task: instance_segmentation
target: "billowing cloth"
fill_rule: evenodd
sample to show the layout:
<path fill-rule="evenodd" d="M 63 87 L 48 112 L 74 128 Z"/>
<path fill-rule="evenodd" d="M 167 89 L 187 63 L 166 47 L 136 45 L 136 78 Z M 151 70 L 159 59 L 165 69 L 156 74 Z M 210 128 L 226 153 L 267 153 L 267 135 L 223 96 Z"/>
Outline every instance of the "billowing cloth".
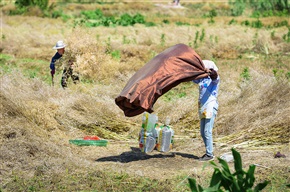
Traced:
<path fill-rule="evenodd" d="M 115 98 L 115 102 L 124 112 L 125 116 L 132 117 L 140 114 L 146 111 L 152 114 L 153 110 L 153 106 L 158 98 L 182 82 L 185 82 L 206 77 L 209 75 L 205 72 L 205 68 L 201 58 L 193 49 L 184 44 L 177 44 L 167 49 L 156 56 L 146 64 L 131 77 L 119 95 Z"/>

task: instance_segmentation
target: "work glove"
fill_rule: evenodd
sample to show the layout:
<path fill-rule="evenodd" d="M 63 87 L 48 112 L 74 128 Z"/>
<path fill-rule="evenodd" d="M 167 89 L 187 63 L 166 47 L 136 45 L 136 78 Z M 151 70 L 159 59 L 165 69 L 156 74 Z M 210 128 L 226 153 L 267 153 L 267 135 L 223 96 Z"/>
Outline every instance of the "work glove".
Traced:
<path fill-rule="evenodd" d="M 208 69 L 210 70 L 209 75 L 212 80 L 216 80 L 218 76 L 217 70 L 216 72 L 213 68 Z"/>

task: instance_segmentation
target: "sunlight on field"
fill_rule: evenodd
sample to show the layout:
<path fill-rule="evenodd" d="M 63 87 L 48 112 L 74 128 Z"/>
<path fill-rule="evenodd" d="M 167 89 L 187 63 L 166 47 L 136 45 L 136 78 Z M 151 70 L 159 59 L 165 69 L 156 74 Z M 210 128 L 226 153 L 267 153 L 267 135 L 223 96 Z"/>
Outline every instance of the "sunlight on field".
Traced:
<path fill-rule="evenodd" d="M 274 187 L 278 190 L 279 184 L 290 182 L 288 174 L 289 170 L 290 106 L 290 86 L 289 82 L 290 60 L 290 44 L 285 39 L 288 30 L 287 26 L 269 27 L 286 20 L 289 28 L 289 18 L 277 17 L 259 18 L 265 27 L 257 28 L 241 24 L 246 21 L 251 22 L 257 20 L 246 16 L 232 17 L 223 15 L 214 17 L 213 21 L 199 13 L 210 11 L 212 7 L 228 10 L 227 1 L 194 1 L 196 3 L 217 3 L 213 5 L 205 4 L 201 9 L 192 9 L 191 5 L 186 9 L 164 9 L 155 5 L 157 3 L 171 3 L 167 1 L 145 1 L 132 3 L 128 0 L 123 3 L 105 4 L 62 4 L 62 10 L 71 14 L 79 14 L 83 10 L 94 10 L 102 7 L 104 14 L 112 16 L 118 13 L 143 13 L 148 21 L 157 23 L 152 26 L 137 24 L 132 26 L 88 27 L 76 24 L 76 20 L 71 19 L 24 16 L 3 14 L 1 18 L 1 27 L 0 92 L 1 129 L 0 134 L 1 153 L 0 181 L 7 189 L 25 191 L 32 186 L 36 186 L 33 179 L 38 182 L 37 186 L 51 186 L 43 190 L 63 191 L 82 190 L 82 188 L 73 188 L 76 184 L 91 186 L 101 183 L 101 190 L 117 190 L 119 183 L 124 190 L 131 191 L 136 183 L 150 191 L 151 184 L 160 190 L 169 191 L 188 190 L 184 180 L 189 174 L 205 185 L 211 175 L 211 170 L 207 169 L 203 172 L 201 163 L 195 163 L 193 159 L 186 159 L 181 155 L 172 157 L 153 155 L 153 160 L 146 156 L 125 163 L 128 148 L 138 147 L 137 139 L 141 124 L 141 116 L 126 117 L 114 101 L 132 75 L 155 56 L 170 46 L 180 43 L 188 44 L 204 59 L 211 59 L 218 65 L 221 82 L 219 93 L 220 109 L 215 123 L 214 136 L 217 157 L 233 146 L 242 151 L 247 165 L 253 162 L 263 163 L 273 169 L 258 169 L 258 181 L 272 177 Z M 201 144 L 197 107 L 198 87 L 189 81 L 175 87 L 157 101 L 154 106 L 154 113 L 158 114 L 159 123 L 164 123 L 165 117 L 170 117 L 176 134 L 176 149 L 191 154 L 200 155 L 204 149 Z M 71 58 L 75 58 L 76 70 L 80 75 L 81 82 L 76 85 L 69 81 L 69 88 L 65 90 L 60 87 L 63 64 Z M 107 148 L 82 148 L 68 144 L 68 140 L 85 136 L 86 135 L 97 135 L 110 141 Z M 55 86 L 52 86 L 49 65 L 51 58 L 56 52 L 52 48 L 58 40 L 62 40 L 67 44 L 65 56 L 56 65 Z M 287 159 L 273 160 L 271 154 L 279 150 L 287 155 Z M 154 163 L 154 167 L 163 167 L 157 170 L 148 169 L 140 170 L 142 166 L 138 160 L 148 166 Z M 167 170 L 163 159 L 176 165 Z M 6 5 L 1 12 L 6 13 L 14 7 Z M 181 1 L 181 5 L 187 5 L 193 1 Z M 103 162 L 96 161 L 103 158 L 110 159 Z M 25 177 L 32 178 L 27 184 Z M 128 158 L 137 154 L 133 151 Z M 87 186 L 87 190 L 94 189 Z"/>

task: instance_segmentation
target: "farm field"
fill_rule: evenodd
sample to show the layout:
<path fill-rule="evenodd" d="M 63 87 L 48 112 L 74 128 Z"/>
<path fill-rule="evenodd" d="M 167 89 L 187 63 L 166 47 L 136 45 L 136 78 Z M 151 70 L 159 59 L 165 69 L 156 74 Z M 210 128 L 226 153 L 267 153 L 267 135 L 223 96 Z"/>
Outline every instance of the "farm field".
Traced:
<path fill-rule="evenodd" d="M 204 59 L 213 60 L 219 68 L 221 82 L 218 99 L 220 107 L 213 132 L 215 160 L 222 155 L 228 153 L 234 148 L 241 154 L 244 169 L 248 171 L 249 165 L 256 164 L 255 175 L 257 184 L 266 180 L 270 182 L 263 191 L 289 191 L 290 177 L 290 45 L 289 12 L 281 16 L 253 17 L 249 8 L 240 16 L 230 16 L 231 6 L 226 2 L 181 2 L 179 6 L 174 6 L 165 1 L 128 2 L 76 3 L 50 3 L 51 9 L 44 11 L 36 7 L 30 8 L 28 12 L 16 14 L 18 10 L 13 1 L 0 1 L 1 5 L 0 110 L 0 191 L 155 191 L 190 191 L 188 177 L 196 179 L 197 183 L 204 187 L 208 187 L 214 169 L 206 162 L 201 162 L 196 159 L 203 155 L 205 150 L 199 131 L 199 122 L 197 106 L 198 88 L 193 82 L 185 82 L 175 87 L 158 99 L 154 106 L 154 114 L 158 115 L 160 124 L 164 123 L 165 117 L 170 117 L 171 125 L 175 132 L 173 149 L 167 153 L 154 152 L 147 154 L 142 153 L 138 147 L 138 136 L 141 126 L 141 115 L 127 118 L 114 100 L 122 90 L 132 75 L 159 53 L 175 44 L 183 43 L 191 47 Z M 76 85 L 69 79 L 68 88 L 64 90 L 60 85 L 63 63 L 67 62 L 71 57 L 75 58 L 77 70 L 80 76 L 80 82 Z M 57 63 L 53 87 L 49 66 L 51 58 L 56 52 L 52 48 L 58 40 L 63 40 L 67 45 L 65 54 L 61 62 Z M 96 135 L 109 141 L 107 147 L 85 146 L 77 146 L 69 143 L 69 140 L 81 138 L 88 135 Z M 286 158 L 273 158 L 277 152 L 284 154 Z M 230 169 L 234 171 L 234 162 L 229 162 Z"/>

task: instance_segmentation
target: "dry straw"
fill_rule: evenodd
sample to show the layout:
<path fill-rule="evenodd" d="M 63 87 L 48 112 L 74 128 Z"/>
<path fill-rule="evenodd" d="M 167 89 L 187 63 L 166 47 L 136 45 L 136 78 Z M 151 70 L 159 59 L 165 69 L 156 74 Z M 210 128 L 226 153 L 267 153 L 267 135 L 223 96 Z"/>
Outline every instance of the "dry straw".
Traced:
<path fill-rule="evenodd" d="M 76 173 L 83 168 L 88 169 L 95 161 L 96 154 L 104 153 L 108 156 L 120 155 L 125 150 L 130 150 L 129 144 L 125 147 L 117 145 L 117 149 L 108 148 L 96 149 L 89 148 L 81 149 L 68 144 L 68 140 L 90 134 L 95 134 L 114 141 L 133 139 L 136 144 L 142 117 L 127 118 L 115 104 L 114 99 L 121 91 L 130 77 L 149 60 L 168 47 L 178 43 L 190 44 L 202 58 L 214 60 L 218 66 L 221 79 L 219 98 L 220 107 L 215 126 L 215 143 L 224 142 L 230 146 L 240 144 L 244 147 L 263 146 L 276 144 L 283 145 L 289 143 L 290 85 L 287 79 L 274 77 L 273 68 L 289 71 L 289 55 L 290 46 L 281 38 L 286 32 L 285 27 L 275 29 L 275 35 L 265 28 L 255 29 L 239 25 L 228 25 L 224 19 L 216 18 L 216 23 L 211 25 L 206 21 L 201 22 L 197 19 L 190 22 L 201 23 L 199 27 L 193 25 L 189 26 L 162 25 L 153 27 L 145 27 L 139 24 L 133 27 L 99 28 L 72 27 L 71 23 L 55 19 L 15 16 L 11 17 L 3 15 L 2 24 L 3 37 L 1 47 L 2 53 L 11 55 L 13 59 L 4 62 L 3 66 L 17 66 L 19 70 L 12 70 L 8 73 L 1 68 L 0 91 L 1 104 L 0 155 L 0 172 L 4 179 L 3 183 L 7 183 L 15 172 L 29 177 L 47 175 L 56 183 L 60 176 Z M 166 116 L 170 116 L 177 135 L 187 135 L 181 138 L 197 137 L 193 146 L 186 142 L 179 144 L 178 149 L 184 149 L 191 153 L 200 151 L 199 124 L 197 109 L 198 86 L 184 83 L 180 85 L 168 95 L 160 98 L 155 104 L 154 109 L 162 123 Z M 51 48 L 60 38 L 67 43 L 67 54 L 63 59 L 64 63 L 70 56 L 75 57 L 81 80 L 91 80 L 77 85 L 70 84 L 69 89 L 64 90 L 58 86 L 52 87 L 40 79 L 24 77 L 20 69 L 39 68 L 42 74 L 49 76 L 49 62 L 55 51 Z M 105 162 L 101 168 L 108 169 L 113 167 L 119 170 L 138 174 L 138 166 L 132 162 L 125 165 L 117 162 Z M 246 66 L 249 70 L 250 80 L 242 79 L 241 74 Z M 197 30 L 200 35 L 204 28 L 205 38 L 194 43 Z M 174 158 L 180 169 L 186 169 L 185 164 L 180 164 L 179 160 Z M 112 55 L 112 51 L 119 51 L 120 57 L 115 59 Z M 24 62 L 25 58 L 36 59 Z M 36 60 L 44 61 L 41 65 Z M 61 65 L 57 71 L 61 73 Z M 95 165 L 94 170 L 100 170 Z M 144 13 L 147 8 L 143 7 Z"/>

